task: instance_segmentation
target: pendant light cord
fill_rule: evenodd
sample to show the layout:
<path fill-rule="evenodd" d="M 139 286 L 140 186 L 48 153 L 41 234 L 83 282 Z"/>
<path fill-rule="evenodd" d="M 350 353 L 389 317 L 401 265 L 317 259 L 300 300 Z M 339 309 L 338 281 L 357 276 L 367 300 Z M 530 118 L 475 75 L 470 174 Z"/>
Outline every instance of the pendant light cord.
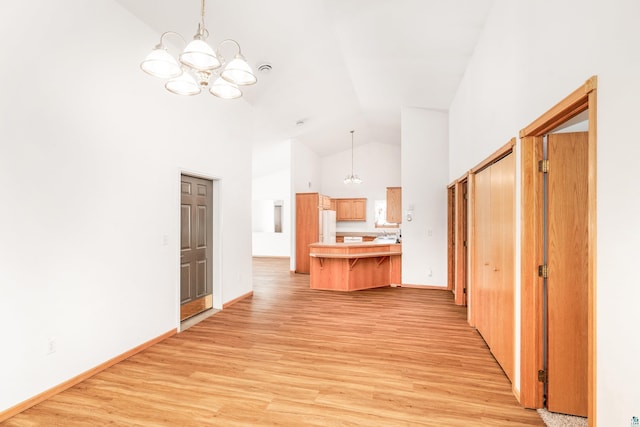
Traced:
<path fill-rule="evenodd" d="M 354 162 L 354 130 L 351 130 L 352 140 L 352 171 L 351 175 L 353 178 Z"/>

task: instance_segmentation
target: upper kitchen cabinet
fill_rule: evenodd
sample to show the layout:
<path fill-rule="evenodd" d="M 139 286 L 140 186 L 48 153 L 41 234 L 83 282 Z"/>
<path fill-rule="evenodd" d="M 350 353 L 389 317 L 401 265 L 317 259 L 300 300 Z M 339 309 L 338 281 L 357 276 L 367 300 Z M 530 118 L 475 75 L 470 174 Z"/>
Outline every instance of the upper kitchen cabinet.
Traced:
<path fill-rule="evenodd" d="M 338 199 L 334 199 L 336 208 L 336 221 L 366 221 L 366 198 L 340 198 Z"/>
<path fill-rule="evenodd" d="M 387 200 L 386 215 L 386 221 L 389 223 L 401 224 L 402 220 L 402 191 L 401 187 L 387 187 L 386 196 Z"/>
<path fill-rule="evenodd" d="M 319 195 L 319 208 L 323 210 L 336 210 L 332 208 L 332 200 L 329 196 L 323 195 Z"/>

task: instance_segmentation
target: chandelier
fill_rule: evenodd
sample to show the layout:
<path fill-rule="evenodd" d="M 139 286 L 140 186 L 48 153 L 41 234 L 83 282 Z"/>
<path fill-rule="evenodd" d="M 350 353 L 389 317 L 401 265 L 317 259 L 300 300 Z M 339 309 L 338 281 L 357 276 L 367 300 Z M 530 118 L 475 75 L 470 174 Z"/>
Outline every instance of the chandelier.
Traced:
<path fill-rule="evenodd" d="M 232 39 L 226 39 L 219 43 L 215 50 L 205 41 L 209 34 L 205 27 L 204 19 L 205 11 L 205 0 L 201 0 L 201 20 L 193 40 L 187 44 L 183 36 L 177 32 L 169 31 L 162 34 L 159 42 L 140 65 L 141 69 L 152 76 L 167 80 L 164 87 L 171 92 L 180 95 L 197 95 L 208 88 L 210 93 L 223 99 L 232 99 L 241 97 L 242 93 L 239 86 L 256 84 L 257 79 L 249 65 L 242 54 L 239 43 Z M 186 45 L 177 60 L 168 52 L 164 44 L 165 37 L 171 35 L 178 36 Z M 220 49 L 223 44 L 233 44 L 238 50 L 232 61 L 226 62 L 220 53 Z"/>
<path fill-rule="evenodd" d="M 357 174 L 356 176 L 353 172 L 353 167 L 354 147 L 353 143 L 354 135 L 355 130 L 350 130 L 351 136 L 351 152 L 352 150 L 351 157 L 351 174 L 346 176 L 344 180 L 345 185 L 346 184 L 358 184 L 362 183 L 362 179 L 360 179 Z"/>

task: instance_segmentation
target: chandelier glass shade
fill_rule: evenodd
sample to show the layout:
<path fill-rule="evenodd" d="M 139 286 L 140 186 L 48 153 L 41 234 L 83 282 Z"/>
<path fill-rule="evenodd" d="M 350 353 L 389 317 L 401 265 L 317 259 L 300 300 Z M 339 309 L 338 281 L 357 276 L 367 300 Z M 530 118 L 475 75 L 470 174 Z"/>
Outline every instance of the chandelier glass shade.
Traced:
<path fill-rule="evenodd" d="M 351 174 L 346 176 L 344 180 L 345 185 L 346 184 L 358 184 L 362 183 L 362 179 L 356 174 L 354 174 L 353 170 L 354 148 L 354 130 L 350 130 L 351 136 Z"/>
<path fill-rule="evenodd" d="M 238 86 L 252 85 L 256 83 L 257 79 L 242 53 L 239 43 L 232 39 L 226 39 L 219 43 L 215 50 L 205 41 L 209 33 L 204 24 L 205 0 L 201 0 L 201 20 L 194 38 L 185 47 L 176 60 L 167 50 L 165 46 L 165 37 L 172 35 L 177 36 L 186 44 L 184 37 L 178 33 L 171 31 L 167 31 L 161 35 L 160 41 L 142 62 L 140 66 L 143 71 L 155 77 L 166 80 L 165 88 L 173 93 L 186 96 L 199 94 L 203 90 L 208 88 L 211 94 L 226 99 L 232 99 L 242 97 L 242 92 Z M 233 59 L 227 63 L 220 53 L 220 49 L 223 44 L 232 44 L 236 47 L 237 51 Z"/>

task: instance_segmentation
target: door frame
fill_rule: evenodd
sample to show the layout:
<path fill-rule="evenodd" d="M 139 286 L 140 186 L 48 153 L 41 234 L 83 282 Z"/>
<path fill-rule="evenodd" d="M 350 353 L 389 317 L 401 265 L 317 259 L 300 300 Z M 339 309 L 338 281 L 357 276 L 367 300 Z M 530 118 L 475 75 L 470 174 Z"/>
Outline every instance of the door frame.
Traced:
<path fill-rule="evenodd" d="M 543 231 L 542 204 L 542 178 L 538 172 L 538 160 L 541 156 L 541 143 L 544 135 L 580 113 L 588 110 L 588 229 L 588 277 L 587 281 L 588 293 L 588 417 L 591 426 L 595 426 L 596 420 L 596 273 L 597 228 L 596 178 L 597 76 L 593 76 L 573 92 L 534 121 L 520 131 L 521 145 L 521 323 L 521 350 L 520 403 L 527 408 L 541 408 L 543 404 L 543 386 L 538 380 L 538 372 L 543 366 L 543 352 L 542 291 L 541 280 L 538 276 L 538 265 L 542 264 L 542 235 Z"/>
<path fill-rule="evenodd" d="M 212 255 L 210 264 L 211 268 L 212 286 L 213 309 L 220 310 L 223 308 L 222 279 L 222 214 L 221 205 L 222 179 L 217 176 L 187 169 L 182 168 L 177 170 L 176 187 L 176 216 L 174 222 L 176 226 L 175 260 L 176 293 L 176 313 L 177 331 L 181 332 L 180 309 L 180 209 L 181 204 L 180 181 L 183 175 L 204 179 L 212 182 L 212 193 L 211 195 L 213 220 L 211 225 L 212 235 Z"/>
<path fill-rule="evenodd" d="M 447 186 L 448 196 L 448 265 L 449 269 L 448 282 L 448 289 L 453 290 L 455 305 L 467 306 L 467 285 L 469 282 L 469 271 L 470 259 L 468 251 L 469 246 L 469 226 L 468 217 L 469 207 L 468 186 L 469 171 Z"/>
<path fill-rule="evenodd" d="M 454 296 L 457 295 L 456 261 L 457 251 L 457 228 L 458 218 L 456 210 L 456 193 L 457 189 L 456 185 L 456 181 L 455 181 L 447 186 L 447 215 L 448 219 L 447 224 L 447 246 L 448 254 L 447 258 L 448 262 L 448 271 L 447 290 L 451 290 L 453 292 Z"/>
<path fill-rule="evenodd" d="M 468 250 L 469 246 L 468 195 L 468 171 L 454 183 L 456 188 L 455 193 L 456 231 L 455 229 L 456 245 L 455 262 L 454 266 L 455 270 L 455 304 L 460 305 L 467 306 L 467 286 L 469 282 L 469 255 Z"/>

